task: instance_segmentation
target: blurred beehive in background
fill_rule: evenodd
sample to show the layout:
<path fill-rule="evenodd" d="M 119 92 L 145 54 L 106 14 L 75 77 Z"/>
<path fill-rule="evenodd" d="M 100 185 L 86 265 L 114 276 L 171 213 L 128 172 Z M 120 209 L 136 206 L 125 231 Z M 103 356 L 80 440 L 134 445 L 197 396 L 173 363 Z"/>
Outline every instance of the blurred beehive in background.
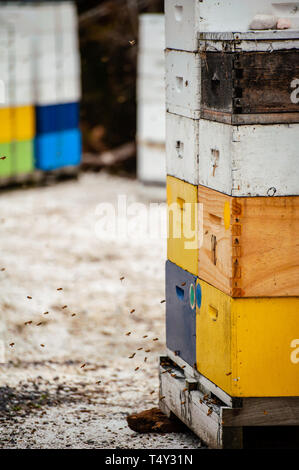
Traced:
<path fill-rule="evenodd" d="M 0 76 L 4 90 L 4 99 L 0 106 L 0 154 L 7 157 L 2 163 L 0 170 L 0 176 L 9 178 L 19 174 L 30 174 L 37 168 L 44 170 L 51 170 L 61 167 L 79 164 L 81 153 L 81 140 L 79 128 L 80 74 L 80 61 L 77 34 L 77 12 L 73 2 L 61 2 L 38 4 L 28 2 L 16 3 L 0 4 Z"/>
<path fill-rule="evenodd" d="M 165 155 L 165 60 L 164 56 L 165 38 L 164 15 L 160 14 L 142 14 L 139 18 L 139 45 L 138 60 L 137 91 L 137 167 L 138 177 L 143 183 L 154 184 L 154 183 L 165 184 L 166 180 Z"/>
<path fill-rule="evenodd" d="M 77 31 L 77 15 L 75 7 L 71 2 L 43 5 L 38 8 L 38 15 L 39 19 L 37 27 L 36 41 L 34 41 L 35 70 L 36 112 L 37 135 L 36 144 L 36 159 L 38 168 L 47 170 L 67 165 L 78 165 L 80 158 L 81 149 L 79 126 L 80 74 L 80 61 Z"/>

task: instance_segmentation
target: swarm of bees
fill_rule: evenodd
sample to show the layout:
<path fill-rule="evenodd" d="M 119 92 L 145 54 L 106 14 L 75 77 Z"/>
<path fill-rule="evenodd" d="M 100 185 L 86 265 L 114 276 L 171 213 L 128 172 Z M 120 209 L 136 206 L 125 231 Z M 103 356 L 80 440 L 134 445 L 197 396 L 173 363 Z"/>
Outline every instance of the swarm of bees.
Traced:
<path fill-rule="evenodd" d="M 24 322 L 24 326 L 30 325 L 34 322 L 31 320 Z M 134 352 L 127 358 L 132 359 L 136 356 L 136 352 Z M 173 369 L 167 369 L 162 373 L 171 373 Z M 86 368 L 87 363 L 83 363 L 80 367 L 82 369 Z M 36 323 L 36 327 L 43 325 L 42 321 Z M 68 305 L 64 305 L 60 308 L 63 310 L 68 308 Z M 130 314 L 132 314 L 136 311 L 134 307 L 130 310 Z M 142 336 L 142 339 L 146 339 L 150 335 L 146 334 Z M 149 357 L 144 356 L 143 362 L 146 363 Z M 136 366 L 134 370 L 136 372 L 140 370 L 140 366 Z M 131 336 L 132 332 L 130 331 L 125 333 L 126 336 Z M 8 345 L 12 348 L 15 346 L 14 341 Z M 59 287 L 55 290 L 59 291 L 63 291 L 63 287 Z M 150 353 L 152 349 L 145 349 L 145 353 Z M 98 386 L 103 381 L 99 380 L 95 382 Z M 159 341 L 158 337 L 152 339 L 153 342 Z M 50 311 L 45 311 L 42 315 L 48 315 Z M 125 276 L 121 276 L 120 279 L 121 283 L 125 278 Z M 46 344 L 40 343 L 40 347 L 44 348 Z M 136 351 L 141 351 L 145 348 L 139 347 Z M 32 300 L 32 296 L 27 295 L 27 299 Z M 156 392 L 153 389 L 150 393 L 151 396 Z M 158 399 L 163 400 L 166 396 L 162 396 Z M 165 300 L 161 300 L 161 305 L 167 301 Z M 71 316 L 72 317 L 76 316 L 76 313 L 72 313 Z M 1 271 L 5 271 L 6 268 L 1 268 Z M 1 159 L 5 159 L 7 157 L 1 157 Z M 136 43 L 133 40 L 132 43 Z M 130 43 L 132 46 L 131 42 Z M 171 374 L 174 375 L 176 374 Z"/>

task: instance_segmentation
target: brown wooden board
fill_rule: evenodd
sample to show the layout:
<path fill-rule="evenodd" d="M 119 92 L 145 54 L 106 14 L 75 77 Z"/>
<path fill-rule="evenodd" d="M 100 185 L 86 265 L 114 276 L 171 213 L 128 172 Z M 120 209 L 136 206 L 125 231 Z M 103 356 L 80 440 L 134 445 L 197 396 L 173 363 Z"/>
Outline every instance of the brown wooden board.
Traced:
<path fill-rule="evenodd" d="M 265 431 L 258 433 L 259 437 L 266 435 L 275 427 L 280 427 L 280 436 L 291 427 L 292 431 L 290 437 L 293 444 L 298 441 L 299 417 L 299 397 L 253 398 L 243 398 L 237 409 L 227 405 L 214 395 L 215 384 L 209 389 L 208 381 L 203 391 L 200 381 L 190 379 L 188 365 L 184 365 L 182 360 L 180 364 L 165 356 L 160 358 L 159 379 L 160 384 L 159 397 L 159 406 L 162 412 L 168 416 L 175 415 L 184 423 L 207 445 L 211 448 L 226 449 L 234 449 L 247 447 L 247 431 L 253 428 L 256 433 L 260 430 Z M 272 446 L 279 445 L 282 439 L 278 436 L 277 442 L 271 442 Z M 188 386 L 192 380 L 192 387 Z"/>
<path fill-rule="evenodd" d="M 198 186 L 198 202 L 202 204 L 203 212 L 202 242 L 199 248 L 199 274 L 200 278 L 232 297 L 268 297 L 299 296 L 299 246 L 298 242 L 299 220 L 299 197 L 248 197 L 240 198 L 232 197 L 202 186 Z"/>
<path fill-rule="evenodd" d="M 288 50 L 284 51 L 228 53 L 230 52 L 201 52 L 201 117 L 207 119 L 234 124 L 299 122 L 299 103 L 292 102 L 291 95 L 294 89 L 291 85 L 294 79 L 299 78 L 299 50 Z"/>

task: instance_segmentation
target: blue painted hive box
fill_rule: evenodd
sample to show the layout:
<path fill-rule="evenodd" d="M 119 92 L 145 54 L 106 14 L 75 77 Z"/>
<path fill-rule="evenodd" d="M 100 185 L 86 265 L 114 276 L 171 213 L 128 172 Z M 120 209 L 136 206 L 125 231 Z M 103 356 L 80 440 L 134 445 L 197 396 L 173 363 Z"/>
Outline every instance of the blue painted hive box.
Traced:
<path fill-rule="evenodd" d="M 192 367 L 196 367 L 196 277 L 169 261 L 166 261 L 166 340 L 167 348 L 174 352 Z"/>

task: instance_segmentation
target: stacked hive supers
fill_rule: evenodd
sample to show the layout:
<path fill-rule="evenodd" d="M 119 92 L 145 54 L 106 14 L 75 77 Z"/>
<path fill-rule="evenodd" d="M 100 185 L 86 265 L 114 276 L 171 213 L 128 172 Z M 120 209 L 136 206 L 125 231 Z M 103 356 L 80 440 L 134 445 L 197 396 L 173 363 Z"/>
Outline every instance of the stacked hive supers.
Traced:
<path fill-rule="evenodd" d="M 0 178 L 9 178 L 14 175 L 31 172 L 34 167 L 34 149 L 35 121 L 33 83 L 33 72 L 31 64 L 31 42 L 30 38 L 31 32 L 30 23 L 23 21 L 22 15 L 12 6 L 1 6 L 0 15 L 0 76 L 2 92 L 0 107 L 0 155 L 8 157 L 0 163 Z"/>
<path fill-rule="evenodd" d="M 0 154 L 7 157 L 0 166 L 0 178 L 9 178 L 18 174 L 28 174 L 36 168 L 43 170 L 51 170 L 64 166 L 79 165 L 81 152 L 81 140 L 79 127 L 80 73 L 80 63 L 77 33 L 77 13 L 73 2 L 60 2 L 44 4 L 30 2 L 23 4 L 11 2 L 0 6 L 0 78 L 3 94 L 0 106 Z"/>
<path fill-rule="evenodd" d="M 37 126 L 36 155 L 37 167 L 44 170 L 49 170 L 68 165 L 79 165 L 81 153 L 81 138 L 79 128 L 80 73 L 80 60 L 77 33 L 77 16 L 75 6 L 71 3 L 61 2 L 57 4 L 44 5 L 39 8 L 39 23 L 35 45 L 35 59 L 36 121 Z"/>
<path fill-rule="evenodd" d="M 290 2 L 252 1 L 182 1 L 166 0 L 166 130 L 167 192 L 169 215 L 168 259 L 166 266 L 166 319 L 167 347 L 172 358 L 178 357 L 231 397 L 293 397 L 299 395 L 298 363 L 292 360 L 292 352 L 299 334 L 299 248 L 298 241 L 299 219 L 299 182 L 298 165 L 299 109 L 297 88 L 299 84 L 299 32 L 294 29 L 283 31 L 248 31 L 250 23 L 256 13 L 275 14 L 291 18 Z M 298 12 L 293 15 L 294 24 L 298 28 Z"/>

